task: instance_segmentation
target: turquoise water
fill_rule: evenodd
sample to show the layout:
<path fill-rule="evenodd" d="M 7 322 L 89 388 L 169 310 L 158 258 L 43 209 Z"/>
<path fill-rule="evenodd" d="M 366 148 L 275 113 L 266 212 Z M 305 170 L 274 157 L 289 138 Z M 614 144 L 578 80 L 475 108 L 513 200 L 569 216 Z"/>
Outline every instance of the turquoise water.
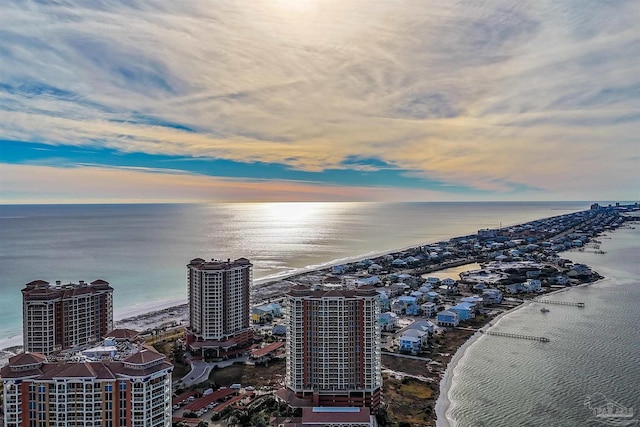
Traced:
<path fill-rule="evenodd" d="M 186 300 L 186 263 L 195 257 L 227 259 L 247 256 L 254 264 L 254 275 L 257 279 L 294 272 L 305 267 L 325 264 L 337 260 L 407 247 L 473 233 L 482 228 L 514 224 L 590 208 L 588 202 L 546 203 L 501 203 L 260 203 L 181 205 L 82 205 L 0 206 L 0 339 L 21 333 L 21 287 L 33 280 L 73 282 L 106 279 L 115 288 L 114 299 L 115 311 L 151 301 Z"/>
<path fill-rule="evenodd" d="M 601 249 L 607 253 L 603 255 L 586 252 L 566 252 L 562 256 L 591 266 L 606 278 L 588 286 L 575 288 L 553 295 L 554 300 L 585 302 L 585 308 L 547 304 L 550 312 L 541 314 L 539 303 L 531 304 L 503 317 L 493 330 L 549 337 L 551 342 L 544 343 L 491 336 L 483 336 L 470 346 L 454 371 L 453 384 L 448 394 L 452 402 L 447 414 L 454 424 L 461 427 L 500 426 L 568 426 L 605 425 L 592 418 L 593 412 L 585 403 L 586 398 L 597 394 L 599 400 L 610 399 L 628 408 L 635 407 L 636 419 L 640 425 L 640 330 L 637 323 L 640 317 L 640 228 L 622 228 L 602 238 Z"/>

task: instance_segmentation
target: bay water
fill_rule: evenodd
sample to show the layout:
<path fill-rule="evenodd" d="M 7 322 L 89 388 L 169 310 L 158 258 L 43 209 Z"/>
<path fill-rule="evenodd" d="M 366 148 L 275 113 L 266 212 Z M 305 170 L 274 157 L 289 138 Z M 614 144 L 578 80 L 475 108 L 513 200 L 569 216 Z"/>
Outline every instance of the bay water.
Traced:
<path fill-rule="evenodd" d="M 550 343 L 483 335 L 468 347 L 453 371 L 452 384 L 447 394 L 451 402 L 444 419 L 440 418 L 439 425 L 453 425 L 461 427 L 568 426 L 640 425 L 640 239 L 640 228 L 626 226 L 599 238 L 601 254 L 592 249 L 564 252 L 561 256 L 590 266 L 605 278 L 597 282 L 548 296 L 547 299 L 586 303 L 584 307 L 531 303 L 502 317 L 491 330 L 520 334 L 549 337 Z M 606 410 L 606 405 L 633 410 L 635 415 L 626 420 L 602 419 L 594 416 L 594 412 Z M 546 313 L 539 311 L 543 306 L 550 310 Z"/>

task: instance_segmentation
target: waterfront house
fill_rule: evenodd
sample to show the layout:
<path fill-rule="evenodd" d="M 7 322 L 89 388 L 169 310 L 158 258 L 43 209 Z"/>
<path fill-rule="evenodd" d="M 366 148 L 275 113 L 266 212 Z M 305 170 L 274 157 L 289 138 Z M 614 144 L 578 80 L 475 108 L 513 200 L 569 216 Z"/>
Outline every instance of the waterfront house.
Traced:
<path fill-rule="evenodd" d="M 428 284 L 430 284 L 433 286 L 439 285 L 440 281 L 440 279 L 436 277 L 428 277 L 426 280 Z"/>
<path fill-rule="evenodd" d="M 522 284 L 510 284 L 505 286 L 505 291 L 510 294 L 517 294 L 524 291 Z"/>
<path fill-rule="evenodd" d="M 418 354 L 421 348 L 421 342 L 420 338 L 409 336 L 403 336 L 399 339 L 399 350 L 402 352 L 408 352 L 414 355 Z"/>
<path fill-rule="evenodd" d="M 470 319 L 475 318 L 475 312 L 476 308 L 475 304 L 470 303 L 466 302 L 462 302 L 450 308 L 449 307 L 449 311 L 457 313 L 460 321 L 465 321 Z"/>
<path fill-rule="evenodd" d="M 583 264 L 574 264 L 568 274 L 569 276 L 574 275 L 579 276 L 583 276 L 590 275 L 591 271 L 589 267 Z"/>
<path fill-rule="evenodd" d="M 412 256 L 411 256 L 404 258 L 404 262 L 407 264 L 413 264 L 420 261 L 421 260 L 417 258 Z"/>
<path fill-rule="evenodd" d="M 423 330 L 417 329 L 406 329 L 400 338 L 400 341 L 408 337 L 415 338 L 419 339 L 419 348 L 425 348 L 428 346 L 428 342 L 429 332 Z"/>
<path fill-rule="evenodd" d="M 373 264 L 373 261 L 369 259 L 365 259 L 358 262 L 356 265 L 359 269 L 366 268 Z"/>
<path fill-rule="evenodd" d="M 437 324 L 440 326 L 446 326 L 453 327 L 458 326 L 460 320 L 458 314 L 452 311 L 445 310 L 437 314 Z"/>
<path fill-rule="evenodd" d="M 374 263 L 369 266 L 367 270 L 368 272 L 373 274 L 378 273 L 381 271 L 382 271 L 383 267 L 380 265 L 376 263 Z"/>
<path fill-rule="evenodd" d="M 563 275 L 558 275 L 550 278 L 550 282 L 553 284 L 562 285 L 566 286 L 569 282 L 569 278 L 567 276 Z"/>
<path fill-rule="evenodd" d="M 394 259 L 391 264 L 395 267 L 404 267 L 407 265 L 405 261 L 401 259 L 397 258 L 398 259 Z"/>
<path fill-rule="evenodd" d="M 393 331 L 397 327 L 398 323 L 398 317 L 396 313 L 390 312 L 380 313 L 380 323 L 382 331 Z"/>
<path fill-rule="evenodd" d="M 542 292 L 541 281 L 537 279 L 529 279 L 525 284 L 525 288 L 526 288 L 528 292 Z"/>
<path fill-rule="evenodd" d="M 483 290 L 483 300 L 484 298 L 486 304 L 497 304 L 501 303 L 503 299 L 503 295 L 501 291 L 499 289 L 493 288 L 487 288 Z"/>
<path fill-rule="evenodd" d="M 465 297 L 461 298 L 461 302 L 465 302 L 473 304 L 477 307 L 482 307 L 484 303 L 484 299 L 482 297 L 475 295 L 467 297 Z"/>
<path fill-rule="evenodd" d="M 347 268 L 347 266 L 343 265 L 337 265 L 332 267 L 332 273 L 335 274 L 339 274 L 337 275 L 343 274 L 346 272 Z"/>

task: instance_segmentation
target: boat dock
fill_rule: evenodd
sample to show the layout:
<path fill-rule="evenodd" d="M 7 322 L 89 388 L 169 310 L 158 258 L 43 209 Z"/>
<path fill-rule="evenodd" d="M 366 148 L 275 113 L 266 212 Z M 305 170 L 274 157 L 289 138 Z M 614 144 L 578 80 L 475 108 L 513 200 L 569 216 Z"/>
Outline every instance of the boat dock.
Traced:
<path fill-rule="evenodd" d="M 499 332 L 488 330 L 489 331 L 484 331 L 484 333 L 490 335 L 507 337 L 514 338 L 533 340 L 543 342 L 547 342 L 551 341 L 549 339 L 545 337 L 524 335 L 511 333 Z"/>
<path fill-rule="evenodd" d="M 542 299 L 537 301 L 540 303 L 551 304 L 561 305 L 572 306 L 581 307 L 581 308 L 585 307 L 585 303 L 583 302 L 572 302 L 564 301 L 548 300 Z"/>

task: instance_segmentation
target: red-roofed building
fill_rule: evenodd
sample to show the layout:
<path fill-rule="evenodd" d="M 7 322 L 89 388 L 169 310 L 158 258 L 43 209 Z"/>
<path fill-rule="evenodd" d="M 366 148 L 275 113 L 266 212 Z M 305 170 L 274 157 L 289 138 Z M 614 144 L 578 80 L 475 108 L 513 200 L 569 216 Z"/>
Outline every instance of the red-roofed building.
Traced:
<path fill-rule="evenodd" d="M 199 351 L 202 356 L 208 356 L 218 359 L 233 357 L 244 351 L 253 338 L 253 332 L 250 327 L 249 296 L 249 289 L 252 282 L 252 264 L 245 258 L 224 261 L 214 260 L 208 262 L 200 258 L 195 258 L 187 265 L 188 283 L 189 325 L 186 336 L 187 345 L 194 351 Z"/>
<path fill-rule="evenodd" d="M 375 416 L 371 415 L 369 408 L 363 407 L 310 407 L 308 408 L 302 408 L 302 417 L 295 417 L 279 418 L 273 419 L 271 425 L 275 425 L 283 427 L 377 427 L 377 422 Z"/>
<path fill-rule="evenodd" d="M 171 427 L 171 373 L 174 367 L 165 360 L 164 356 L 150 349 L 131 346 L 126 347 L 126 353 L 109 360 L 99 360 L 87 357 L 81 360 L 48 360 L 43 354 L 27 352 L 19 354 L 9 359 L 9 363 L 0 370 L 3 386 L 4 416 L 4 427 L 20 427 L 57 425 L 64 421 L 61 425 L 120 427 Z"/>
<path fill-rule="evenodd" d="M 238 390 L 228 388 L 224 389 L 220 389 L 208 395 L 205 395 L 191 402 L 185 406 L 185 410 L 190 410 L 195 412 L 208 406 L 209 404 L 220 401 L 238 393 Z"/>
<path fill-rule="evenodd" d="M 364 286 L 353 289 L 342 289 L 316 290 L 300 285 L 292 287 L 286 295 L 289 312 L 287 339 L 285 387 L 291 393 L 283 393 L 296 398 L 288 400 L 290 406 L 332 406 L 336 407 L 363 406 L 378 410 L 380 403 L 382 382 L 381 369 L 381 334 L 379 318 L 380 312 L 379 294 L 374 287 Z M 306 405 L 298 405 L 299 400 L 306 401 Z"/>
<path fill-rule="evenodd" d="M 285 344 L 285 342 L 275 342 L 267 345 L 261 348 L 252 349 L 249 360 L 254 363 L 264 363 L 272 358 Z"/>
<path fill-rule="evenodd" d="M 22 289 L 23 299 L 23 334 L 25 351 L 37 352 L 47 355 L 60 350 L 99 341 L 109 331 L 113 329 L 113 288 L 106 281 L 99 279 L 89 284 L 81 281 L 77 284 L 69 284 L 63 285 L 58 280 L 54 286 L 43 280 L 31 281 Z"/>

